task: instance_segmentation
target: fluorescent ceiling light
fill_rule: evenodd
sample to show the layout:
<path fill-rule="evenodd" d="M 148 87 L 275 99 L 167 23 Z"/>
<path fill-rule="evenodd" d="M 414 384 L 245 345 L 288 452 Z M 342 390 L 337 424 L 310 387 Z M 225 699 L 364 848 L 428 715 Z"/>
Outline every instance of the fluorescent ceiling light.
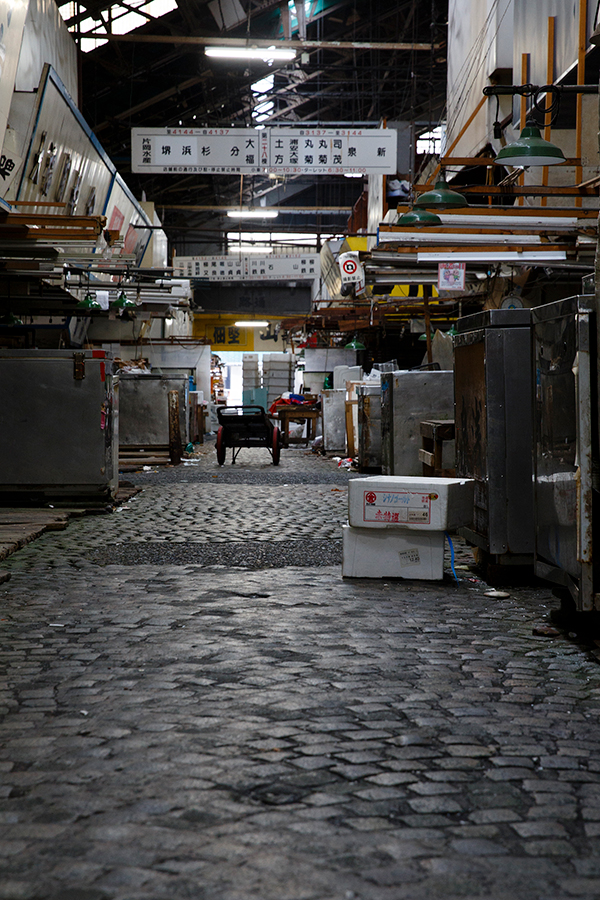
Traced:
<path fill-rule="evenodd" d="M 248 328 L 257 327 L 266 327 L 269 325 L 269 321 L 246 320 L 241 320 L 234 323 L 236 327 L 244 327 Z"/>
<path fill-rule="evenodd" d="M 266 62 L 273 61 L 289 61 L 295 59 L 296 55 L 296 51 L 292 49 L 279 48 L 273 47 L 266 48 L 250 47 L 223 47 L 211 46 L 206 48 L 205 53 L 208 57 L 245 60 L 259 59 Z"/>
<path fill-rule="evenodd" d="M 231 218 L 236 218 L 240 219 L 245 218 L 256 218 L 260 219 L 265 218 L 276 218 L 279 213 L 277 209 L 268 208 L 258 208 L 260 209 L 242 210 L 227 210 L 227 216 Z"/>
<path fill-rule="evenodd" d="M 236 235 L 235 237 L 229 237 L 228 254 L 230 256 L 238 256 L 253 253 L 261 254 L 261 255 L 273 253 L 273 246 L 262 243 L 245 243 L 243 239 L 241 243 Z"/>

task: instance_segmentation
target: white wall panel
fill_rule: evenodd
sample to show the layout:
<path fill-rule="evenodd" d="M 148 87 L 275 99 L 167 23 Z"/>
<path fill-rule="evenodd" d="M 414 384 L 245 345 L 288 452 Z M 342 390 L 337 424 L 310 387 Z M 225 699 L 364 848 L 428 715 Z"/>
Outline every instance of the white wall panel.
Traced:
<path fill-rule="evenodd" d="M 533 3 L 522 0 L 516 0 L 515 7 L 514 46 L 514 61 L 515 83 L 520 83 L 521 56 L 524 52 L 530 54 L 529 82 L 541 85 L 546 84 L 547 60 L 547 21 L 550 16 L 556 16 L 554 68 L 557 81 L 577 62 L 579 18 L 579 0 L 537 0 Z M 597 0 L 587 0 L 587 38 L 593 31 Z"/>
<path fill-rule="evenodd" d="M 23 33 L 27 10 L 27 0 L 17 4 L 8 0 L 0 0 L 0 147 L 3 146 L 5 131 L 7 126 L 8 114 L 14 88 Z"/>
<path fill-rule="evenodd" d="M 76 46 L 58 10 L 55 0 L 29 0 L 15 84 L 15 91 L 33 91 L 37 89 L 45 62 L 49 63 L 57 73 L 71 96 L 77 104 L 78 98 L 77 54 Z"/>
<path fill-rule="evenodd" d="M 447 139 L 446 148 L 450 147 L 481 100 L 483 88 L 490 83 L 489 77 L 496 69 L 512 67 L 513 54 L 512 45 L 513 11 L 513 0 L 449 0 L 448 53 Z M 488 142 L 490 134 L 490 124 L 495 114 L 495 101 L 485 102 L 481 110 L 452 151 L 453 156 L 470 156 Z"/>

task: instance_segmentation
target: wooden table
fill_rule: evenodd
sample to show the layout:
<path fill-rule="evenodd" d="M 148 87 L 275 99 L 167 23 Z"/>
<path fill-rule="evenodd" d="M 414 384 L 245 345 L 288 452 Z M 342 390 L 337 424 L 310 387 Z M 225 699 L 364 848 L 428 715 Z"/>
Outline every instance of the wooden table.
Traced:
<path fill-rule="evenodd" d="M 308 445 L 309 441 L 315 439 L 316 435 L 316 427 L 317 421 L 321 414 L 319 409 L 297 405 L 281 406 L 277 409 L 277 417 L 281 423 L 282 441 L 284 447 L 288 447 L 290 443 L 304 443 Z M 298 421 L 306 424 L 306 434 L 299 437 L 289 437 L 289 427 L 290 421 Z"/>

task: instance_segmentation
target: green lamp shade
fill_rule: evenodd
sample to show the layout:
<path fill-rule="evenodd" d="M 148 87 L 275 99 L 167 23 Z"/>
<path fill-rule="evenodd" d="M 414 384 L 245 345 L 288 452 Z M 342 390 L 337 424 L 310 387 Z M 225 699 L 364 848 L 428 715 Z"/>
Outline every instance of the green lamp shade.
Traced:
<path fill-rule="evenodd" d="M 5 326 L 23 326 L 23 321 L 19 318 L 10 312 L 0 318 L 0 325 Z"/>
<path fill-rule="evenodd" d="M 437 226 L 443 224 L 441 219 L 436 214 L 424 209 L 414 209 L 405 213 L 398 218 L 396 225 L 401 226 L 413 226 L 417 227 L 426 226 Z"/>
<path fill-rule="evenodd" d="M 94 295 L 88 292 L 83 300 L 79 301 L 76 306 L 77 309 L 88 310 L 98 310 L 102 309 L 101 305 Z"/>
<path fill-rule="evenodd" d="M 497 164 L 519 167 L 544 166 L 558 164 L 565 162 L 565 157 L 559 147 L 543 139 L 539 129 L 534 123 L 526 123 L 520 134 L 519 139 L 501 149 L 493 161 Z"/>
<path fill-rule="evenodd" d="M 425 341 L 427 340 L 427 336 L 426 331 L 419 336 L 417 340 L 420 341 Z M 432 334 L 431 332 L 431 338 L 433 341 L 434 336 L 433 332 Z"/>
<path fill-rule="evenodd" d="M 128 310 L 136 308 L 136 304 L 132 299 L 128 299 L 124 291 L 121 291 L 115 301 L 113 301 L 111 305 L 113 309 L 122 310 L 120 311 Z"/>
<path fill-rule="evenodd" d="M 362 350 L 366 349 L 366 346 L 355 338 L 345 345 L 345 349 L 358 350 Z"/>
<path fill-rule="evenodd" d="M 443 209 L 462 208 L 468 206 L 466 198 L 461 194 L 449 188 L 448 184 L 444 179 L 440 179 L 435 185 L 433 190 L 421 194 L 416 200 L 414 206 L 420 209 L 427 208 Z"/>

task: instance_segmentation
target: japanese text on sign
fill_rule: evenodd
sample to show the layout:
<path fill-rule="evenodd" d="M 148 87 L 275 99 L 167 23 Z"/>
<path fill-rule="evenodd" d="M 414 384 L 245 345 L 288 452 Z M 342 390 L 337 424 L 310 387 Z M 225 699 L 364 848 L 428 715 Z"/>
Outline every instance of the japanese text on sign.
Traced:
<path fill-rule="evenodd" d="M 206 279 L 212 282 L 259 281 L 296 279 L 305 280 L 318 278 L 320 273 L 320 258 L 318 254 L 292 254 L 263 257 L 255 255 L 241 256 L 227 256 L 223 255 L 211 256 L 175 257 L 173 263 L 175 277 Z"/>
<path fill-rule="evenodd" d="M 235 173 L 255 174 L 261 172 L 292 174 L 341 174 L 348 172 L 391 174 L 396 172 L 397 138 L 394 129 L 286 129 L 280 128 L 262 129 L 187 129 L 133 128 L 132 133 L 132 171 L 137 172 L 160 173 L 170 172 Z"/>
<path fill-rule="evenodd" d="M 411 492 L 383 491 L 364 491 L 363 521 L 368 522 L 397 523 L 430 524 L 431 514 L 431 498 L 429 494 Z"/>
<path fill-rule="evenodd" d="M 466 279 L 466 263 L 458 263 L 448 262 L 448 263 L 438 263 L 438 290 L 464 290 Z"/>

